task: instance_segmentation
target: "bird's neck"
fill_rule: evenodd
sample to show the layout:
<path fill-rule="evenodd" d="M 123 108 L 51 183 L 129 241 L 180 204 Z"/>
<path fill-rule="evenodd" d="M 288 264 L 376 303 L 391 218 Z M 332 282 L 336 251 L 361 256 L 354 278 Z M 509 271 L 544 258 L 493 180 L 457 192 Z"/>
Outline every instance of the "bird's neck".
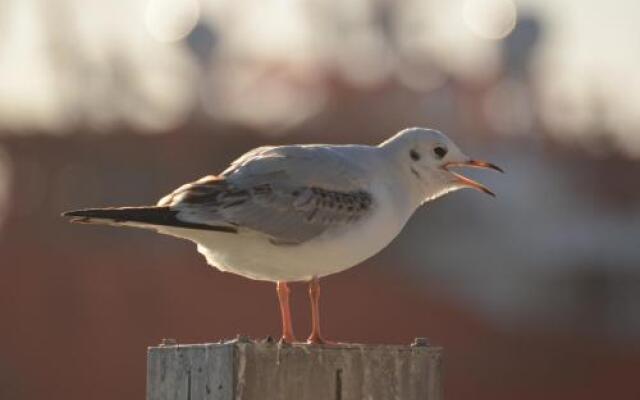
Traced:
<path fill-rule="evenodd" d="M 388 147 L 378 147 L 380 157 L 384 158 L 385 162 L 379 164 L 381 168 L 377 175 L 381 177 L 385 177 L 390 192 L 403 193 L 407 194 L 403 196 L 394 196 L 400 204 L 396 206 L 404 210 L 410 210 L 411 215 L 422 203 L 425 197 L 424 187 L 411 172 L 409 168 L 399 158 L 397 153 Z"/>

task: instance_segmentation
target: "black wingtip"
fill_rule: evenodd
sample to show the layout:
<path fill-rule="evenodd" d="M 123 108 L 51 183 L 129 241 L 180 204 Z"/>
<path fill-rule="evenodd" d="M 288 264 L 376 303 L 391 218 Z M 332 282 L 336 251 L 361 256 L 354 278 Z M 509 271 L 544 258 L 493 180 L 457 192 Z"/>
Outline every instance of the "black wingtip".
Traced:
<path fill-rule="evenodd" d="M 60 214 L 61 217 L 67 217 L 72 218 L 72 222 L 76 219 L 86 219 L 92 217 L 96 217 L 105 216 L 99 214 L 104 214 L 105 211 L 109 213 L 110 209 L 80 209 L 78 210 L 73 210 L 65 211 Z"/>
<path fill-rule="evenodd" d="M 81 210 L 75 210 L 65 211 L 60 214 L 61 217 L 69 218 L 68 221 L 72 223 L 91 223 L 95 221 L 90 214 L 96 211 L 95 209 L 83 209 Z"/>
<path fill-rule="evenodd" d="M 196 223 L 180 220 L 177 216 L 178 211 L 173 210 L 168 207 L 146 206 L 140 207 L 95 208 L 66 211 L 61 214 L 64 217 L 69 217 L 71 222 L 76 223 L 125 225 L 133 223 L 154 226 L 168 226 L 191 229 L 207 230 L 231 233 L 237 233 L 237 228 L 230 226 L 218 226 Z"/>

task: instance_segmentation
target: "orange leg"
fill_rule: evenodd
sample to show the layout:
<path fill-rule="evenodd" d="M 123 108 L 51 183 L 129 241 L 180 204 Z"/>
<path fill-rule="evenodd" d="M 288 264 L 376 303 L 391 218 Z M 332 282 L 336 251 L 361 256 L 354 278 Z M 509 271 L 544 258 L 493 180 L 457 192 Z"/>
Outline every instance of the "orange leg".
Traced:
<path fill-rule="evenodd" d="M 307 342 L 311 344 L 327 344 L 332 343 L 325 340 L 322 336 L 320 328 L 319 303 L 320 292 L 320 288 L 319 279 L 315 276 L 309 283 L 309 294 L 311 302 L 312 324 L 312 330 L 311 334 L 308 339 Z"/>
<path fill-rule="evenodd" d="M 290 290 L 287 283 L 282 281 L 278 281 L 276 289 L 279 301 L 282 320 L 282 332 L 281 343 L 292 343 L 296 341 L 293 331 L 289 301 Z"/>

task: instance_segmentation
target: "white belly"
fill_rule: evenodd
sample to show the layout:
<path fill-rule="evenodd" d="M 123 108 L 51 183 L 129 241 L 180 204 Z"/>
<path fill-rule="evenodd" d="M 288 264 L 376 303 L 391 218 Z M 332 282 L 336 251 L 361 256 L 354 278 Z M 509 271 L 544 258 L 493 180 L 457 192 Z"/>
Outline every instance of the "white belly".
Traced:
<path fill-rule="evenodd" d="M 184 230 L 163 232 L 194 241 L 198 244 L 198 251 L 205 256 L 209 264 L 223 271 L 231 272 L 251 279 L 271 281 L 297 281 L 308 280 L 315 276 L 321 277 L 342 271 L 354 266 L 377 253 L 389 244 L 398 234 L 408 219 L 410 215 L 399 215 L 399 210 L 387 202 L 381 201 L 373 213 L 351 226 L 345 226 L 337 230 L 329 230 L 319 236 L 300 245 L 273 245 L 265 236 L 223 233 L 207 231 Z"/>

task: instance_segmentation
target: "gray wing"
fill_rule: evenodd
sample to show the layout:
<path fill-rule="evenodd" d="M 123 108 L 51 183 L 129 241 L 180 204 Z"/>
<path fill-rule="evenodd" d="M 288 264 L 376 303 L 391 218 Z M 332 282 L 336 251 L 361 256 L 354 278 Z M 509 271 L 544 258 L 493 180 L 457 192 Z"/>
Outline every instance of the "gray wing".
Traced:
<path fill-rule="evenodd" d="M 299 244 L 321 234 L 327 230 L 354 223 L 372 211 L 373 199 L 367 188 L 364 172 L 332 148 L 323 146 L 259 147 L 241 157 L 219 176 L 208 176 L 180 188 L 161 200 L 159 204 L 179 211 L 178 217 L 187 222 L 226 226 L 255 231 L 267 235 L 274 244 Z"/>

